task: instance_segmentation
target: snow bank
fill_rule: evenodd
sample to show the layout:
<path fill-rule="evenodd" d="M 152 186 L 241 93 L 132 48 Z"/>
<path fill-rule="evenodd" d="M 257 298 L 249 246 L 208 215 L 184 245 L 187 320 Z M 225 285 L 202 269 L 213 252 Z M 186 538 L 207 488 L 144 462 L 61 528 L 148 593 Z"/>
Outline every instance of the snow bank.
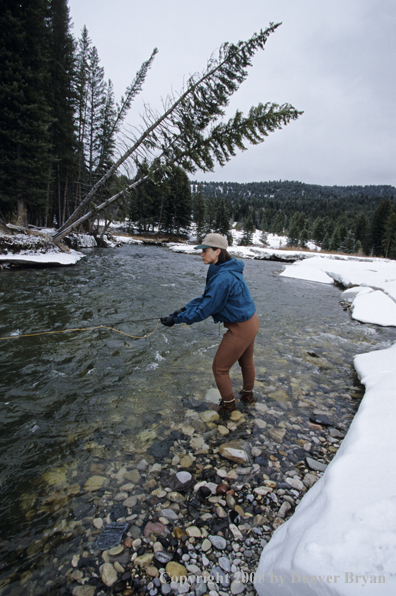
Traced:
<path fill-rule="evenodd" d="M 369 258 L 344 257 L 329 255 L 313 256 L 303 263 L 297 262 L 287 267 L 280 275 L 284 277 L 290 277 L 324 283 L 329 283 L 329 279 L 333 280 L 347 288 L 353 288 L 353 293 L 348 294 L 344 292 L 343 297 L 348 298 L 354 293 L 356 297 L 352 300 L 351 313 L 353 318 L 362 322 L 376 324 L 384 326 L 396 326 L 396 261 L 385 259 Z"/>
<path fill-rule="evenodd" d="M 396 449 L 396 436 L 394 425 L 396 410 L 396 343 L 391 348 L 356 356 L 354 363 L 360 379 L 366 387 L 365 397 L 338 452 L 323 476 L 302 499 L 293 517 L 277 529 L 269 543 L 263 550 L 256 576 L 255 586 L 260 596 L 308 596 L 312 595 L 351 596 L 363 593 L 375 596 L 393 596 L 396 592 L 396 490 L 394 456 Z"/>
<path fill-rule="evenodd" d="M 50 251 L 43 253 L 39 253 L 32 251 L 22 251 L 18 253 L 9 253 L 0 255 L 0 263 L 6 264 L 11 262 L 21 264 L 32 264 L 36 263 L 42 265 L 73 265 L 86 255 L 84 255 L 72 249 L 67 252 Z"/>

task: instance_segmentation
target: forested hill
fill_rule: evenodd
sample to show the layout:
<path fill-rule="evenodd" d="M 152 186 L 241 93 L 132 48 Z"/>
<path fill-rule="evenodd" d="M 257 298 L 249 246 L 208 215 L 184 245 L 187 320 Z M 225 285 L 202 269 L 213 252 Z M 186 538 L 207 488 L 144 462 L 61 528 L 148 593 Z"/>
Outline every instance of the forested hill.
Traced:
<path fill-rule="evenodd" d="M 233 213 L 235 221 L 248 210 L 254 211 L 264 209 L 282 211 L 287 218 L 297 212 L 303 212 L 307 216 L 313 218 L 327 216 L 334 220 L 344 213 L 348 218 L 363 212 L 370 218 L 384 199 L 396 200 L 396 188 L 389 185 L 365 186 L 323 186 L 293 181 L 280 181 L 242 183 L 228 182 L 192 182 L 192 191 L 196 192 L 201 188 L 205 198 L 224 198 L 229 208 Z"/>

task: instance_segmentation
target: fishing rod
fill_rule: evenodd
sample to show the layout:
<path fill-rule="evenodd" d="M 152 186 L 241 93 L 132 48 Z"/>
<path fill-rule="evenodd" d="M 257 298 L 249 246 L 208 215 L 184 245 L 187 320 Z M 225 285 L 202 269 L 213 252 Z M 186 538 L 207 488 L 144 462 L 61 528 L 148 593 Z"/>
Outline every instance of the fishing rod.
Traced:
<path fill-rule="evenodd" d="M 150 318 L 141 319 L 133 320 L 127 320 L 119 321 L 115 323 L 110 323 L 107 325 L 102 324 L 90 327 L 80 328 L 69 328 L 62 330 L 53 330 L 33 333 L 29 334 L 13 335 L 4 337 L 0 337 L 0 340 L 12 339 L 16 339 L 26 337 L 30 337 L 48 334 L 64 333 L 72 331 L 83 331 L 99 329 L 108 329 L 131 338 L 137 339 L 141 339 L 146 338 L 153 334 L 156 330 L 160 321 L 160 317 L 154 317 Z M 123 323 L 133 323 L 149 321 L 153 321 L 154 320 L 158 322 L 152 332 L 143 336 L 134 336 L 130 334 L 120 331 L 114 328 L 114 326 Z"/>

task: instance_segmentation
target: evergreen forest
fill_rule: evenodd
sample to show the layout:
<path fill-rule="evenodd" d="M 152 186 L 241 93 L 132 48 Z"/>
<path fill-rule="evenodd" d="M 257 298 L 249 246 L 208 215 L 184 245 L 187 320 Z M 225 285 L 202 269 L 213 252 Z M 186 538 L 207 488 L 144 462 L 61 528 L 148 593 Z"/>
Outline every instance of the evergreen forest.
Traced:
<path fill-rule="evenodd" d="M 247 244 L 254 229 L 262 230 L 265 243 L 265 233 L 270 233 L 288 236 L 288 246 L 305 248 L 308 241 L 313 241 L 327 251 L 363 254 L 396 258 L 396 188 L 388 185 L 366 186 L 322 186 L 293 181 L 275 181 L 246 183 L 220 182 L 201 183 L 194 180 L 191 185 L 193 194 L 194 216 L 199 228 L 206 230 L 208 226 L 207 221 L 212 229 L 225 229 L 219 222 L 229 220 L 237 223 L 237 227 L 244 230 L 243 242 Z"/>

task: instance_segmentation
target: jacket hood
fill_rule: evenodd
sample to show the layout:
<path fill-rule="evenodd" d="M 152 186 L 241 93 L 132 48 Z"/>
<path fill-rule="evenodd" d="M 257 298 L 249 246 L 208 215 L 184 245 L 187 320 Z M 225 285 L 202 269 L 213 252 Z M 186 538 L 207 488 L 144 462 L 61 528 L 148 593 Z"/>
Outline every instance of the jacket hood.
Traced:
<path fill-rule="evenodd" d="M 238 273 L 242 274 L 244 269 L 244 262 L 235 258 L 230 259 L 232 260 L 226 262 L 219 265 L 209 265 L 208 278 L 210 278 L 213 276 L 219 275 L 224 272 Z"/>

